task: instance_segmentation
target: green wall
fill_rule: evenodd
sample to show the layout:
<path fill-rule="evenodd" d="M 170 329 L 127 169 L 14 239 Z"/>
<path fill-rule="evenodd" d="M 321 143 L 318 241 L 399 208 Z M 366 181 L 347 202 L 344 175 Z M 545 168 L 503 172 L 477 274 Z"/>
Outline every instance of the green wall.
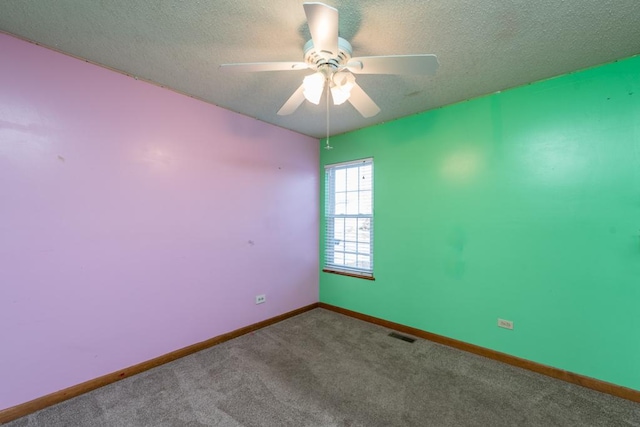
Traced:
<path fill-rule="evenodd" d="M 640 56 L 442 108 L 331 138 L 332 151 L 322 150 L 321 165 L 373 156 L 375 168 L 375 282 L 320 272 L 320 301 L 328 303 L 635 389 L 640 389 Z M 514 321 L 514 331 L 497 328 L 497 317 Z"/>

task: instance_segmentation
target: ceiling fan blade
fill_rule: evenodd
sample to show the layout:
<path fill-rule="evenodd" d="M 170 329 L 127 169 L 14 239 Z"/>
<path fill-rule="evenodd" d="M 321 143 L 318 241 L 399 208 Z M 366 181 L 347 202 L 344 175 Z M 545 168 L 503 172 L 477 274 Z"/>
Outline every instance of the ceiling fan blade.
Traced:
<path fill-rule="evenodd" d="M 321 54 L 325 53 L 327 57 L 334 57 L 338 55 L 338 22 L 339 18 L 337 9 L 318 2 L 308 2 L 303 4 L 309 28 L 314 46 L 317 52 Z"/>
<path fill-rule="evenodd" d="M 296 110 L 302 103 L 305 99 L 304 93 L 304 85 L 301 85 L 292 95 L 285 103 L 277 113 L 279 115 L 289 115 L 296 111 Z"/>
<path fill-rule="evenodd" d="M 361 115 L 366 118 L 372 117 L 379 113 L 380 109 L 375 103 L 364 91 L 355 81 L 351 91 L 350 96 L 348 100 Z"/>
<path fill-rule="evenodd" d="M 219 70 L 227 72 L 251 72 L 274 71 L 287 71 L 304 70 L 310 67 L 306 62 L 259 62 L 257 63 L 243 63 L 223 64 L 219 66 Z"/>
<path fill-rule="evenodd" d="M 419 54 L 417 55 L 397 55 L 377 56 L 359 57 L 353 58 L 347 63 L 347 68 L 354 73 L 359 74 L 434 74 L 439 65 L 436 55 L 430 54 Z"/>

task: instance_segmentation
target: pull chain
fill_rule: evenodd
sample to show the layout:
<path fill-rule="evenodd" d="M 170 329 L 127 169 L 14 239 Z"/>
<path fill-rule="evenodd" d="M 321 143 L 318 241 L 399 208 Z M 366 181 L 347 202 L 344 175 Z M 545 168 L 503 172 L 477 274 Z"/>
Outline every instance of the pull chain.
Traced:
<path fill-rule="evenodd" d="M 327 134 L 326 140 L 326 144 L 325 149 L 329 150 L 334 148 L 330 146 L 329 142 L 330 136 L 329 132 L 330 128 L 330 124 L 329 103 L 329 94 L 330 96 L 329 89 L 330 83 L 329 79 L 327 79 L 326 84 L 327 91 L 326 92 L 326 136 Z"/>

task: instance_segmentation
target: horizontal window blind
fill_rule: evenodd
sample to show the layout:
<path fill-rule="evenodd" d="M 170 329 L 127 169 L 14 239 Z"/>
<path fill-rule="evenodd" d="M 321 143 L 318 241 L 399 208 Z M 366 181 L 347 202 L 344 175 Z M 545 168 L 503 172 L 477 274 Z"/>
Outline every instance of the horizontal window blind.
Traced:
<path fill-rule="evenodd" d="M 325 269 L 348 272 L 369 276 L 373 274 L 373 159 L 365 159 L 356 161 L 325 166 Z"/>

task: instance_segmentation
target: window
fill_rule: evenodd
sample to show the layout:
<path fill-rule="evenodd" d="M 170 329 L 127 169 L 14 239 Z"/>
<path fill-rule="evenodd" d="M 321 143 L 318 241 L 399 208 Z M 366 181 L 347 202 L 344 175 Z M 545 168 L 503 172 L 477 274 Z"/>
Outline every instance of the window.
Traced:
<path fill-rule="evenodd" d="M 325 262 L 324 271 L 373 278 L 373 159 L 365 159 L 351 162 L 325 166 L 325 219 L 326 223 L 325 238 Z"/>

